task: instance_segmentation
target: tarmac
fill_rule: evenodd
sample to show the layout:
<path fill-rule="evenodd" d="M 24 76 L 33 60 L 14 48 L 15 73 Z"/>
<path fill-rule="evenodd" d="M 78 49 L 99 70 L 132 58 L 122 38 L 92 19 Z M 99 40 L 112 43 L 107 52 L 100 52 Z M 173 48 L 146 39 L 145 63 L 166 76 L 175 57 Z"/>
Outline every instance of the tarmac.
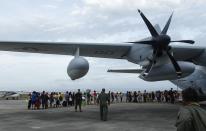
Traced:
<path fill-rule="evenodd" d="M 179 105 L 152 103 L 119 103 L 110 105 L 109 110 L 108 121 L 100 121 L 99 112 L 99 107 L 96 105 L 88 105 L 83 107 L 83 112 L 75 112 L 74 107 L 68 108 L 63 107 L 61 108 L 55 108 L 44 110 L 26 110 L 27 103 L 26 101 L 18 100 L 0 100 L 0 131 L 116 131 L 166 131 L 175 131 L 176 129 L 174 125 L 179 107 Z"/>

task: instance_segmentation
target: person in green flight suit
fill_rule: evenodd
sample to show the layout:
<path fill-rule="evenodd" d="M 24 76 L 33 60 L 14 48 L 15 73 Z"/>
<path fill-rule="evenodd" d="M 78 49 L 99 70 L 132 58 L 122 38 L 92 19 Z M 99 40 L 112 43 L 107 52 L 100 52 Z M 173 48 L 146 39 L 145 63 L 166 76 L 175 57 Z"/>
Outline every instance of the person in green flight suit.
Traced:
<path fill-rule="evenodd" d="M 79 111 L 82 112 L 81 106 L 82 104 L 82 92 L 81 94 L 80 89 L 78 89 L 78 91 L 75 95 L 75 112 L 77 112 L 77 105 L 79 107 Z"/>
<path fill-rule="evenodd" d="M 177 131 L 206 131 L 206 110 L 200 107 L 200 106 L 198 103 L 198 95 L 195 89 L 189 87 L 182 91 L 182 95 L 184 107 L 180 108 L 175 126 L 177 127 Z"/>
<path fill-rule="evenodd" d="M 100 116 L 101 120 L 106 121 L 107 121 L 108 107 L 109 104 L 110 106 L 110 100 L 109 95 L 105 93 L 105 89 L 103 88 L 101 93 L 99 95 L 97 101 L 100 106 Z"/>

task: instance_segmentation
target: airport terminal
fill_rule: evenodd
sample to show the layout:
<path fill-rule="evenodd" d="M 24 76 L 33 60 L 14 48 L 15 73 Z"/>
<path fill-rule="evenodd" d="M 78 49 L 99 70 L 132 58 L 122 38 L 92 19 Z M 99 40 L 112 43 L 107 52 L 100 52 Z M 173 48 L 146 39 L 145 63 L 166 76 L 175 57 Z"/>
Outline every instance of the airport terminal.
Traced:
<path fill-rule="evenodd" d="M 206 131 L 206 59 L 205 36 L 206 10 L 204 0 L 118 0 L 111 1 L 107 0 L 47 0 L 43 1 L 39 0 L 33 1 L 21 0 L 17 1 L 1 1 L 0 8 L 0 110 L 0 131 L 54 131 L 58 130 L 65 131 L 112 131 L 116 130 L 121 131 Z"/>

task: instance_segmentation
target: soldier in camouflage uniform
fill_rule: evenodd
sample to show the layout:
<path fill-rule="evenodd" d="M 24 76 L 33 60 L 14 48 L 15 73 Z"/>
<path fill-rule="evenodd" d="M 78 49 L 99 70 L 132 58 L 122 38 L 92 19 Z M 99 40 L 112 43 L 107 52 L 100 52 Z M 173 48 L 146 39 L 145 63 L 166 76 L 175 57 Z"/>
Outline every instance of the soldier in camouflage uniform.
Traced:
<path fill-rule="evenodd" d="M 99 95 L 97 101 L 100 106 L 100 116 L 101 120 L 106 121 L 107 119 L 108 109 L 108 105 L 110 105 L 110 102 L 109 95 L 105 93 L 105 89 L 103 88 L 101 93 Z"/>
<path fill-rule="evenodd" d="M 184 90 L 183 89 L 182 94 L 184 105 L 180 110 L 178 114 L 178 117 L 176 123 L 177 131 L 206 131 L 206 110 L 205 110 L 202 108 L 200 106 L 197 102 L 198 102 L 198 95 L 195 89 L 191 88 L 188 88 Z"/>

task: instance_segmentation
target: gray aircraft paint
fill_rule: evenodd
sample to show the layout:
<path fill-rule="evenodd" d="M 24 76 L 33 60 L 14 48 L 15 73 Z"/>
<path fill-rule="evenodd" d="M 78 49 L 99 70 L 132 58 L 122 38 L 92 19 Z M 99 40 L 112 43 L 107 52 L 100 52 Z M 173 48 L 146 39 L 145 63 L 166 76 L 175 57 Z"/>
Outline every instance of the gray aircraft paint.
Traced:
<path fill-rule="evenodd" d="M 173 64 L 167 63 L 169 64 L 165 64 L 160 66 L 154 67 L 150 73 L 146 76 L 144 76 L 141 72 L 140 78 L 146 81 L 154 81 L 169 80 L 167 79 L 172 80 L 177 79 L 177 74 L 176 76 L 175 71 L 172 65 Z M 195 65 L 193 63 L 187 62 L 180 62 L 182 61 L 178 62 L 182 70 L 182 74 L 180 78 L 183 78 L 193 73 L 195 69 Z"/>
<path fill-rule="evenodd" d="M 190 75 L 184 78 L 183 78 L 176 80 L 171 80 L 171 82 L 175 84 L 182 89 L 184 89 L 190 87 L 197 88 L 197 89 L 201 88 L 205 94 L 206 92 L 206 80 L 205 82 L 206 76 L 206 69 L 205 67 L 196 65 L 195 68 L 196 68 L 194 72 Z"/>

